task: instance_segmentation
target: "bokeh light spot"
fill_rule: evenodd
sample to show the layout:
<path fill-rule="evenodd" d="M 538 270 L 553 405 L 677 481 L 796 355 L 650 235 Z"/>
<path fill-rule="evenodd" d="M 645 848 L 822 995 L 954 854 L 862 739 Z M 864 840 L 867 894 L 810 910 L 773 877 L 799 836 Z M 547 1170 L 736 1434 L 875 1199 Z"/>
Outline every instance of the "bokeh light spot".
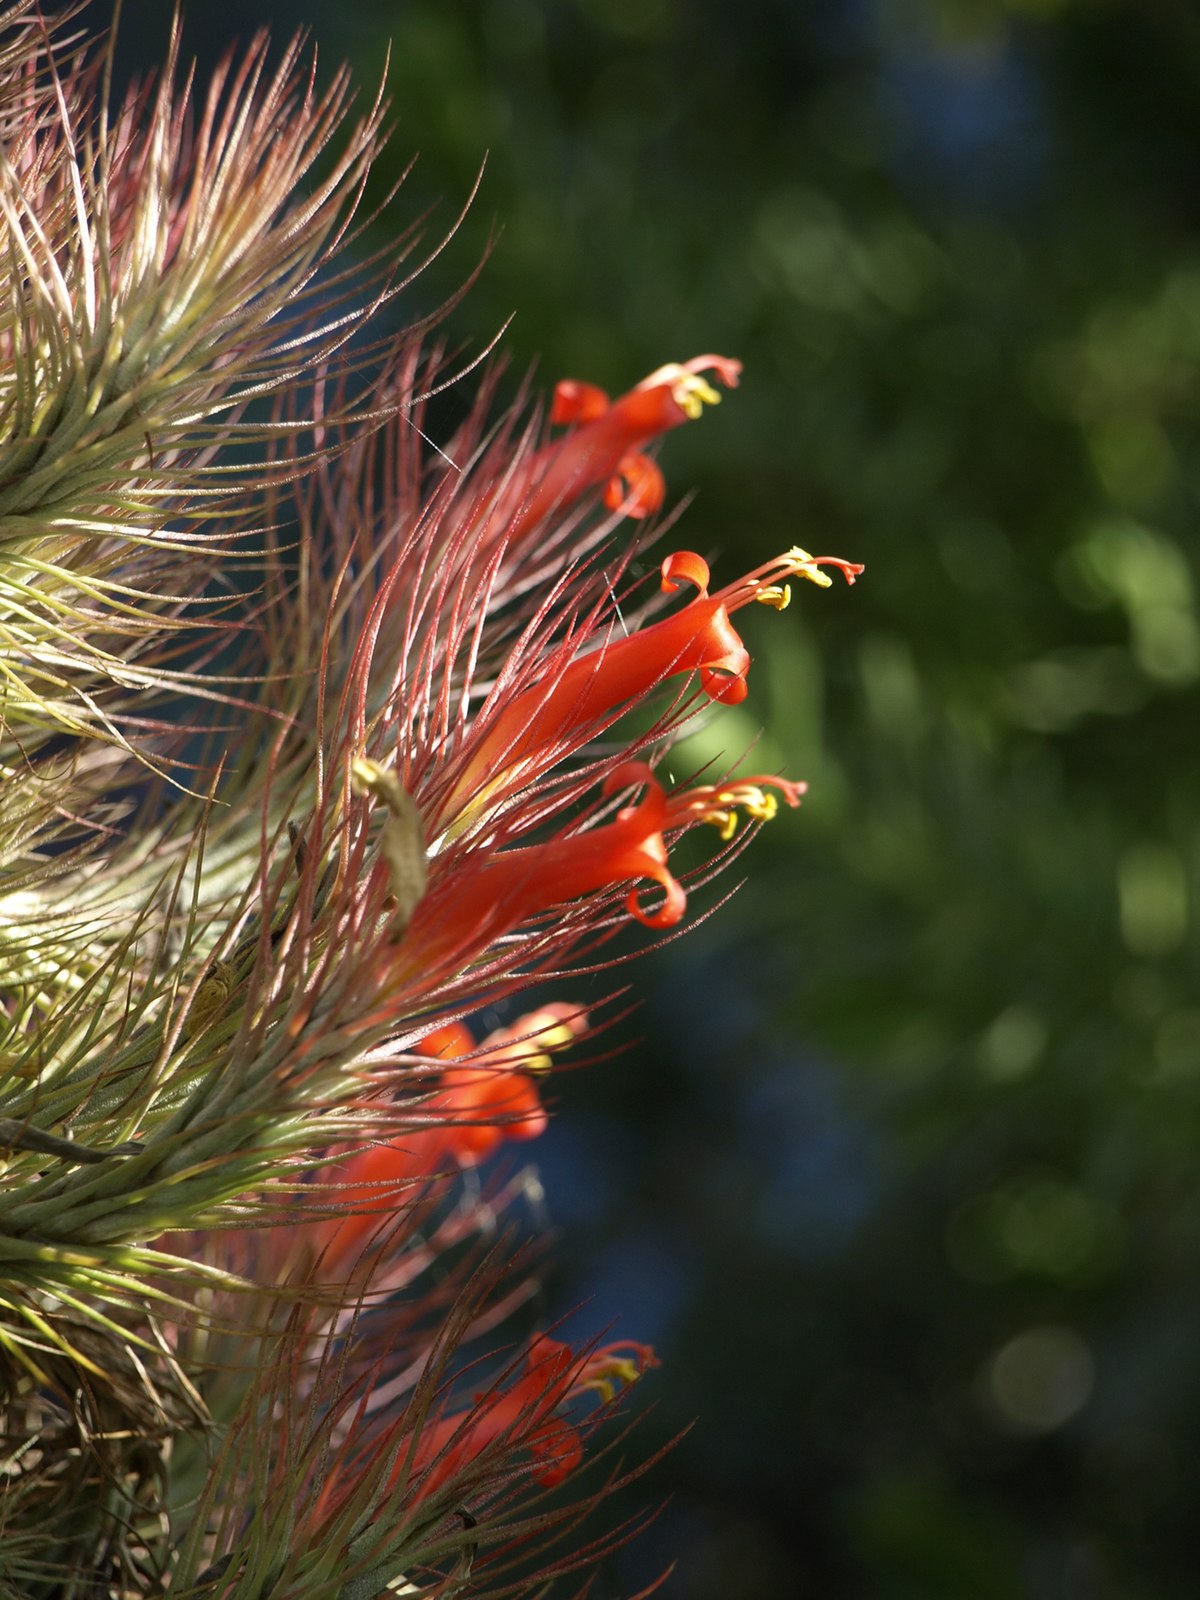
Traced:
<path fill-rule="evenodd" d="M 1117 880 L 1121 934 L 1128 949 L 1136 956 L 1152 958 L 1166 955 L 1178 948 L 1186 935 L 1188 920 L 1188 893 L 1184 867 L 1177 852 L 1163 844 L 1144 842 L 1129 849 L 1119 860 Z"/>
<path fill-rule="evenodd" d="M 1035 1066 L 1045 1047 L 1047 1038 L 1046 1025 L 1029 1006 L 1015 1004 L 1008 1007 L 997 1016 L 981 1039 L 979 1049 L 980 1066 L 985 1076 L 995 1081 L 1008 1081 L 1025 1076 Z"/>
<path fill-rule="evenodd" d="M 990 1406 L 999 1422 L 1010 1431 L 1039 1435 L 1051 1433 L 1064 1425 L 1085 1406 L 1094 1386 L 1094 1362 L 1086 1342 L 1068 1327 L 1050 1325 L 1030 1328 L 1005 1343 L 992 1358 L 986 1370 L 985 1389 Z"/>

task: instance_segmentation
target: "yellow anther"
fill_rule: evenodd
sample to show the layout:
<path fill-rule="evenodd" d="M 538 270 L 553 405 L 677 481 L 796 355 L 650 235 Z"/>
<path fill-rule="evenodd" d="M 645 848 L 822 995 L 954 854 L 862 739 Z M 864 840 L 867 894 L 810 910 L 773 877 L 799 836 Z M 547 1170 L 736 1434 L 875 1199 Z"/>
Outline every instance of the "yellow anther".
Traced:
<path fill-rule="evenodd" d="M 749 816 L 758 821 L 771 821 L 778 813 L 778 801 L 776 796 L 753 787 L 738 799 L 745 808 Z"/>
<path fill-rule="evenodd" d="M 552 1065 L 551 1056 L 541 1051 L 536 1051 L 520 1059 L 518 1064 L 521 1070 L 533 1074 L 548 1072 Z"/>
<path fill-rule="evenodd" d="M 786 609 L 791 599 L 791 588 L 789 584 L 765 586 L 754 597 L 757 602 L 771 607 L 779 611 Z"/>
<path fill-rule="evenodd" d="M 544 1050 L 563 1050 L 567 1045 L 575 1043 L 575 1036 L 565 1022 L 559 1022 L 552 1028 L 543 1028 L 538 1037 Z"/>
<path fill-rule="evenodd" d="M 599 1395 L 605 1403 L 611 1402 L 620 1388 L 629 1387 L 641 1377 L 641 1368 L 630 1358 L 614 1358 L 607 1361 L 602 1370 L 589 1375 L 584 1386 Z"/>
<path fill-rule="evenodd" d="M 673 398 L 689 419 L 694 420 L 701 415 L 705 404 L 714 405 L 720 403 L 721 395 L 701 377 L 692 373 L 684 373 L 674 385 L 671 392 Z"/>
<path fill-rule="evenodd" d="M 707 815 L 706 820 L 716 827 L 723 842 L 729 842 L 733 837 L 738 827 L 738 817 L 735 810 L 728 809 L 714 810 Z"/>
<path fill-rule="evenodd" d="M 635 387 L 637 392 L 669 386 L 671 397 L 690 420 L 700 417 L 705 404 L 714 405 L 720 403 L 721 395 L 708 382 L 687 367 L 678 363 L 669 363 L 652 372 Z M 726 382 L 736 382 L 736 373 L 732 379 L 726 378 Z"/>
<path fill-rule="evenodd" d="M 736 784 L 715 791 L 701 815 L 703 820 L 717 828 L 723 841 L 728 842 L 734 837 L 738 824 L 738 807 L 744 808 L 748 816 L 757 822 L 771 821 L 778 814 L 778 798 L 754 784 Z"/>
<path fill-rule="evenodd" d="M 832 578 L 818 566 L 815 559 L 806 551 L 798 547 L 792 547 L 787 553 L 784 559 L 789 563 L 795 576 L 805 578 L 821 587 L 832 587 Z"/>

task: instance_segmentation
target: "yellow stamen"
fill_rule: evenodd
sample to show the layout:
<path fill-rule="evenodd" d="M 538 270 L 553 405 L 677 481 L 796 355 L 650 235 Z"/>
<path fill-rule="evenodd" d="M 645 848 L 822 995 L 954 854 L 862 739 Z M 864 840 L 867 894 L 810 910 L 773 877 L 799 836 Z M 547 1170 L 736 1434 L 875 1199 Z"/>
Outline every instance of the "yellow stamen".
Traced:
<path fill-rule="evenodd" d="M 738 807 L 743 808 L 751 819 L 761 822 L 771 821 L 778 814 L 778 798 L 754 784 L 736 784 L 728 787 L 714 790 L 700 813 L 701 819 L 718 829 L 723 842 L 729 842 L 735 834 L 738 824 Z"/>
<path fill-rule="evenodd" d="M 583 1386 L 598 1394 L 605 1403 L 611 1402 L 620 1388 L 629 1387 L 641 1377 L 641 1370 L 631 1358 L 613 1358 L 607 1361 L 600 1371 L 589 1375 Z"/>
<path fill-rule="evenodd" d="M 786 609 L 790 603 L 791 597 L 791 589 L 789 584 L 764 586 L 754 597 L 757 602 L 771 607 L 779 611 Z"/>
<path fill-rule="evenodd" d="M 805 578 L 821 587 L 832 587 L 832 578 L 817 565 L 815 559 L 806 551 L 798 547 L 792 547 L 783 559 L 789 563 L 795 576 Z"/>
<path fill-rule="evenodd" d="M 684 373 L 672 388 L 672 397 L 689 419 L 694 420 L 701 415 L 705 404 L 714 405 L 720 403 L 721 394 L 697 374 Z"/>
<path fill-rule="evenodd" d="M 536 1036 L 544 1050 L 550 1051 L 572 1044 L 575 1036 L 570 1027 L 563 1023 L 543 1028 Z"/>
<path fill-rule="evenodd" d="M 771 821 L 778 813 L 778 800 L 776 795 L 765 791 L 755 785 L 745 785 L 732 792 L 736 795 L 736 802 L 744 807 L 749 815 L 757 821 Z"/>
<path fill-rule="evenodd" d="M 694 420 L 700 416 L 705 404 L 715 405 L 721 402 L 721 394 L 696 373 L 677 363 L 668 363 L 651 374 L 637 386 L 638 391 L 669 385 L 672 398 L 689 419 Z"/>

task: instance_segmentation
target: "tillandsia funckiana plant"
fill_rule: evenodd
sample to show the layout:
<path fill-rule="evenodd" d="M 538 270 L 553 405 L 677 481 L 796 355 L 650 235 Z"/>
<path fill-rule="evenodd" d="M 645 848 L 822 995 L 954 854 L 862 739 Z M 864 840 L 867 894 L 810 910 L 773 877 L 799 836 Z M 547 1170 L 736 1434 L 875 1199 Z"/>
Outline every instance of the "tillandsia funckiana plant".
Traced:
<path fill-rule="evenodd" d="M 746 695 L 749 663 L 733 614 L 752 602 L 786 605 L 789 580 L 860 569 L 797 550 L 715 591 L 700 555 L 660 552 L 658 585 L 639 577 L 665 484 L 646 448 L 739 381 L 738 362 L 714 355 L 662 367 L 616 401 L 578 381 L 496 412 L 497 368 L 458 373 L 426 323 L 395 329 L 419 238 L 365 257 L 356 212 L 384 127 L 381 100 L 355 111 L 345 77 L 320 90 L 298 46 L 274 65 L 262 39 L 197 91 L 172 50 L 161 78 L 116 98 L 109 53 L 27 0 L 0 16 L 0 1410 L 0 1594 L 7 1597 L 337 1597 L 541 1593 L 551 1577 L 582 1573 L 625 1529 L 597 1532 L 584 1517 L 629 1468 L 610 1412 L 655 1357 L 638 1343 L 568 1345 L 532 1313 L 536 1258 L 512 1248 L 504 1217 L 527 1187 L 515 1158 L 469 1175 L 492 1151 L 542 1132 L 551 1062 L 605 1025 L 605 1007 L 581 1008 L 571 979 L 610 968 L 621 929 L 675 930 L 688 900 L 669 853 L 684 829 L 716 824 L 716 868 L 803 786 L 781 777 L 704 774 L 669 787 L 658 759 L 690 717 Z M 432 444 L 428 400 L 453 381 L 475 393 L 453 435 Z"/>

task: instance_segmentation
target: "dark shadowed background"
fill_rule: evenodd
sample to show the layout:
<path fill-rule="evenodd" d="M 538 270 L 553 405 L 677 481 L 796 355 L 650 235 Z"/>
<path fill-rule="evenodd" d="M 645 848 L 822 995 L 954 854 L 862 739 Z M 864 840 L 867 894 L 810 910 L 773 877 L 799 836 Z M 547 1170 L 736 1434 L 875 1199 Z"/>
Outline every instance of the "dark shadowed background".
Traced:
<path fill-rule="evenodd" d="M 1200 1582 L 1192 1538 L 1200 1460 L 1200 1017 L 1195 899 L 1200 870 L 1200 633 L 1194 592 L 1200 488 L 1200 9 L 1190 0 L 315 0 L 195 0 L 185 48 L 208 64 L 238 34 L 310 24 L 327 68 L 348 57 L 366 89 L 380 78 L 387 41 L 397 130 L 375 193 L 418 151 L 420 160 L 378 233 L 439 200 L 432 227 L 452 219 L 488 152 L 481 192 L 452 245 L 411 292 L 413 313 L 449 294 L 500 228 L 481 279 L 448 327 L 471 350 L 501 328 L 513 366 L 623 388 L 662 362 L 713 349 L 745 359 L 745 386 L 662 452 L 673 495 L 696 489 L 679 541 L 720 555 L 720 582 L 796 543 L 867 562 L 866 579 L 750 620 L 751 698 L 715 721 L 680 765 L 757 745 L 752 765 L 810 779 L 810 799 L 754 843 L 743 890 L 711 923 L 632 973 L 647 1003 L 623 1031 L 639 1048 L 560 1082 L 557 1120 L 535 1152 L 558 1240 L 552 1306 L 588 1305 L 571 1326 L 653 1340 L 665 1364 L 636 1397 L 658 1402 L 640 1433 L 647 1447 L 700 1419 L 642 1489 L 671 1500 L 655 1529 L 601 1572 L 598 1600 L 633 1591 L 677 1554 L 669 1600 L 1194 1600 Z M 168 30 L 166 0 L 126 0 L 122 62 L 158 59 Z"/>

